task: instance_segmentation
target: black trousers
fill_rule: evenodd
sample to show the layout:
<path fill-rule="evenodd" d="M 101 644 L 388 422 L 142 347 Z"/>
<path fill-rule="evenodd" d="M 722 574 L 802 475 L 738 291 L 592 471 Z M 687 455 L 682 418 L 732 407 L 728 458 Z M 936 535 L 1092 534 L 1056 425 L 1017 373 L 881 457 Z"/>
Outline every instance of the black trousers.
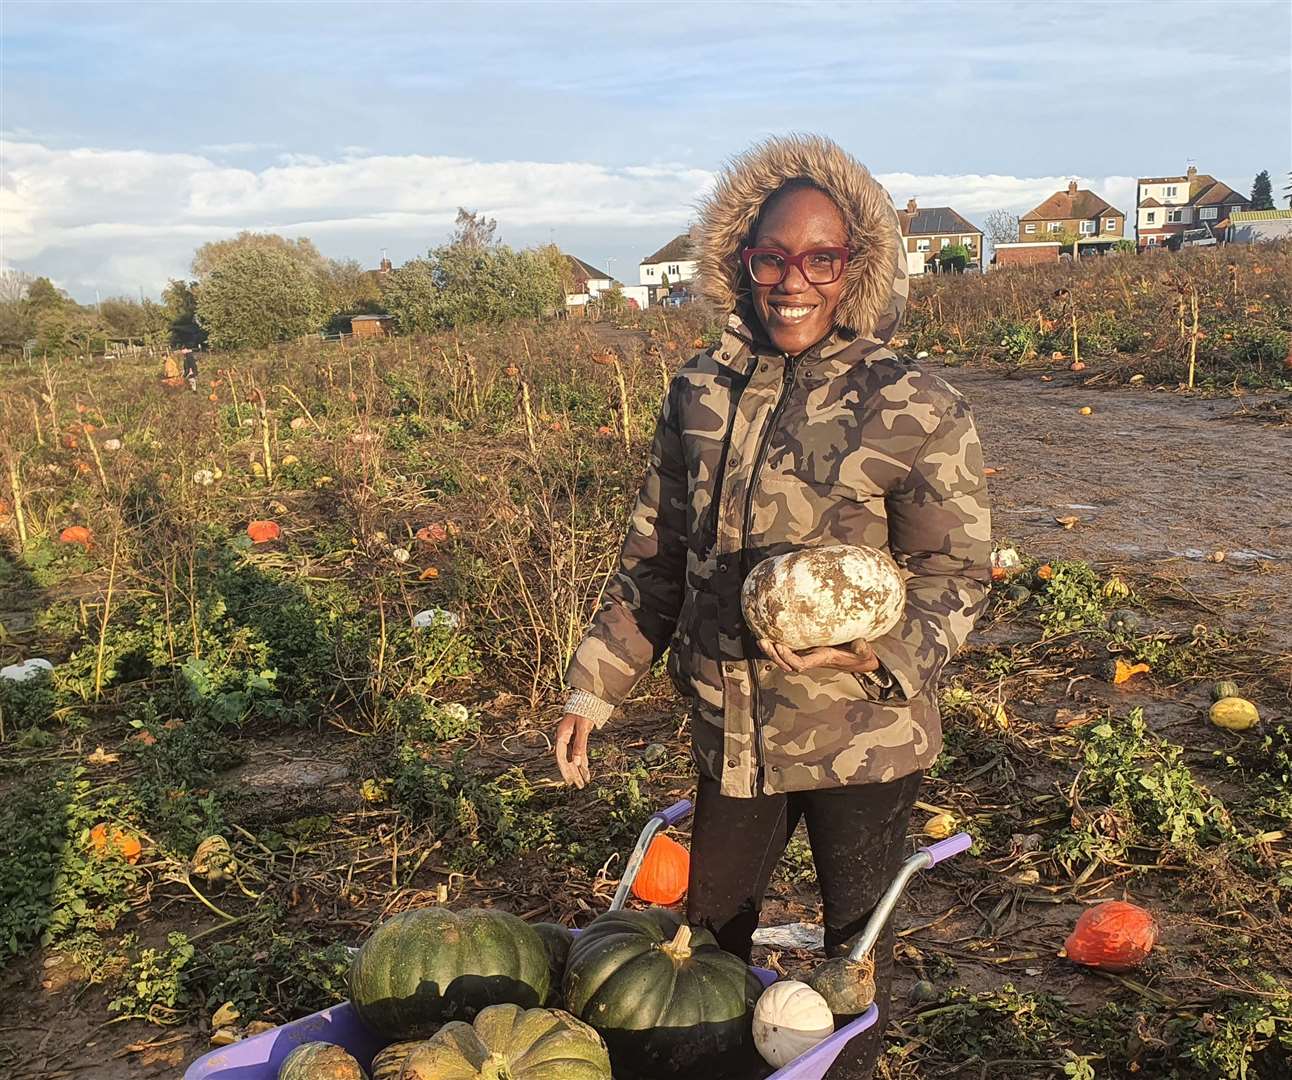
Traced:
<path fill-rule="evenodd" d="M 800 820 L 805 818 L 824 909 L 826 955 L 844 955 L 906 856 L 907 823 L 923 777 L 920 772 L 898 780 L 746 799 L 722 796 L 717 781 L 700 777 L 692 833 L 688 920 L 711 931 L 724 949 L 748 960 L 764 894 L 775 866 Z M 868 1080 L 878 1057 L 888 1019 L 895 933 L 891 920 L 875 947 L 876 1002 L 881 1014 L 876 1025 L 849 1043 L 827 1075 L 834 1080 Z"/>

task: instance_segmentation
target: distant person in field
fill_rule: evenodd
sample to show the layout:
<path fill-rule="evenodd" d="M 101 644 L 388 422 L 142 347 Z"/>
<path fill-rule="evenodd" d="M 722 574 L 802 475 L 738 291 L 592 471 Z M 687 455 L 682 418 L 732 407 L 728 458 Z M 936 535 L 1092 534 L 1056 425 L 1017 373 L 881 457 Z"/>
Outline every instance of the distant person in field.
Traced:
<path fill-rule="evenodd" d="M 182 350 L 183 364 L 183 375 L 192 391 L 197 391 L 198 369 L 198 360 L 196 350 L 192 348 L 186 348 Z"/>
<path fill-rule="evenodd" d="M 563 778 L 581 788 L 590 778 L 588 742 L 667 648 L 673 683 L 690 704 L 693 753 L 699 770 L 687 917 L 712 931 L 724 948 L 747 959 L 768 879 L 800 820 L 805 819 L 823 900 L 827 953 L 843 955 L 908 852 L 907 824 L 923 775 L 942 747 L 936 688 L 942 668 L 963 643 L 985 601 L 990 581 L 990 522 L 979 441 L 965 399 L 941 379 L 897 357 L 887 346 L 902 317 L 908 286 L 898 219 L 888 194 L 855 159 L 823 137 L 771 138 L 733 161 L 703 211 L 699 256 L 703 290 L 729 317 L 719 345 L 685 363 L 670 384 L 616 575 L 567 671 L 569 693 L 554 750 Z M 798 652 L 752 637 L 741 614 L 740 589 L 746 574 L 765 557 L 835 543 L 887 548 L 908 580 L 903 620 L 884 638 Z M 874 951 L 880 1023 L 848 1046 L 829 1077 L 870 1077 L 886 1025 L 894 936 L 891 922 Z"/>

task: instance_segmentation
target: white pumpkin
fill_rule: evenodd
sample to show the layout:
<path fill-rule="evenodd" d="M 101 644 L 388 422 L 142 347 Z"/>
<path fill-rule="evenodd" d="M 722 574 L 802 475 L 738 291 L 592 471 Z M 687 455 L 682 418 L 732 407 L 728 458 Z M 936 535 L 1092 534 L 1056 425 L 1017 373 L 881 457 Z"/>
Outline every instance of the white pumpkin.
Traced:
<path fill-rule="evenodd" d="M 828 1038 L 834 1032 L 834 1019 L 823 997 L 803 982 L 792 980 L 774 982 L 763 992 L 755 1006 L 752 1028 L 755 1044 L 760 1054 L 767 1063 L 779 1069 Z"/>
<path fill-rule="evenodd" d="M 763 560 L 751 572 L 742 586 L 741 601 L 745 619 L 755 635 L 796 650 L 861 640 L 872 641 L 887 634 L 899 622 L 906 598 L 903 577 L 889 554 L 873 548 L 839 545 L 801 550 Z"/>

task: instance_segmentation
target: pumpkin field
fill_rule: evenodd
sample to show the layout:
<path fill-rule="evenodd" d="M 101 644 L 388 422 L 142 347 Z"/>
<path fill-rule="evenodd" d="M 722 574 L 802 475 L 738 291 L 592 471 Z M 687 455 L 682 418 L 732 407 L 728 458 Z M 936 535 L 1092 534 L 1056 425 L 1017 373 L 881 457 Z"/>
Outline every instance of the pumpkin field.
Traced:
<path fill-rule="evenodd" d="M 628 852 L 649 815 L 695 791 L 684 712 L 660 664 L 592 744 L 592 784 L 563 788 L 550 752 L 564 668 L 615 560 L 663 392 L 677 366 L 718 339 L 714 317 L 695 305 L 608 322 L 546 321 L 469 328 L 433 337 L 294 342 L 263 351 L 202 354 L 198 391 L 164 382 L 160 358 L 6 361 L 0 372 L 0 1070 L 5 1077 L 69 1080 L 176 1077 L 202 1053 L 346 999 L 351 953 L 383 919 L 422 908 L 494 908 L 536 922 L 583 928 L 610 905 Z M 888 1079 L 1271 1080 L 1292 1076 L 1292 247 L 1212 249 L 916 281 L 896 347 L 960 388 L 974 409 L 989 469 L 998 569 L 989 607 L 941 684 L 947 749 L 924 783 L 910 842 L 964 828 L 974 849 L 918 877 L 899 911 L 894 1012 L 877 1075 Z M 1149 912 L 1157 940 L 1137 965 L 1064 951 L 1082 913 L 1115 899 Z M 799 834 L 776 870 L 761 926 L 820 922 L 812 857 Z M 755 963 L 795 975 L 821 959 L 806 946 L 756 945 Z"/>

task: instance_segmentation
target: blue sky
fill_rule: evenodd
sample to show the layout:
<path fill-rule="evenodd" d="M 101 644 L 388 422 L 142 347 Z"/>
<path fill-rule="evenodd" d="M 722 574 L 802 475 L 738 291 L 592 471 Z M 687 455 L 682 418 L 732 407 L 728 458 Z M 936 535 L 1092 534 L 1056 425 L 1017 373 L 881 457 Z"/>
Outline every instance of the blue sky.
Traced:
<path fill-rule="evenodd" d="M 683 229 L 721 161 L 766 134 L 797 130 L 830 134 L 870 166 L 900 203 L 949 204 L 978 222 L 992 209 L 1026 210 L 1074 176 L 1129 212 L 1135 176 L 1180 173 L 1189 159 L 1246 193 L 1257 170 L 1269 168 L 1280 191 L 1292 162 L 1292 4 L 1279 2 L 944 3 L 338 4 L 5 3 L 0 14 L 0 130 L 4 138 L 0 202 L 0 261 L 52 277 L 78 297 L 159 291 L 168 277 L 183 273 L 196 245 L 247 227 L 311 236 L 326 254 L 374 264 L 384 246 L 398 263 L 443 240 L 459 203 L 498 217 L 502 238 L 519 245 L 549 240 L 632 282 L 637 261 Z"/>

